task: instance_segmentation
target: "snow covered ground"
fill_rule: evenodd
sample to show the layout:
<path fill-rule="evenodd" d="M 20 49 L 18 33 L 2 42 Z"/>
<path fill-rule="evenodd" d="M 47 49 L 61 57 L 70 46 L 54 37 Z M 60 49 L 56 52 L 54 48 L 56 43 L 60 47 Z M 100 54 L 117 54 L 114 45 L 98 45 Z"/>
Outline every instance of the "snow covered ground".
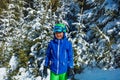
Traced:
<path fill-rule="evenodd" d="M 120 69 L 113 69 L 107 70 L 103 70 L 96 68 L 91 68 L 93 69 L 89 68 L 87 68 L 80 74 L 76 74 L 75 76 L 76 80 L 120 80 L 120 76 L 119 78 L 120 73 Z M 5 80 L 6 74 L 6 68 L 0 68 L 0 73 L 1 71 L 0 76 L 0 80 Z M 33 80 L 33 78 L 28 78 L 30 79 L 26 78 L 26 79 L 25 78 L 26 77 L 21 75 L 21 78 L 19 79 L 23 80 L 24 79 L 24 80 Z M 40 75 L 39 77 L 36 77 L 36 79 L 34 77 L 34 80 L 40 80 L 41 80 L 41 79 Z M 45 79 L 48 80 L 49 80 L 49 76 Z M 19 75 L 18 77 L 20 77 Z"/>
<path fill-rule="evenodd" d="M 98 68 L 88 69 L 89 68 L 85 69 L 81 74 L 76 74 L 75 77 L 77 80 L 120 80 L 120 76 L 119 78 L 120 74 L 120 69 L 116 69 L 106 70 L 96 69 Z"/>
<path fill-rule="evenodd" d="M 6 74 L 6 68 L 0 68 L 0 80 L 5 80 Z"/>

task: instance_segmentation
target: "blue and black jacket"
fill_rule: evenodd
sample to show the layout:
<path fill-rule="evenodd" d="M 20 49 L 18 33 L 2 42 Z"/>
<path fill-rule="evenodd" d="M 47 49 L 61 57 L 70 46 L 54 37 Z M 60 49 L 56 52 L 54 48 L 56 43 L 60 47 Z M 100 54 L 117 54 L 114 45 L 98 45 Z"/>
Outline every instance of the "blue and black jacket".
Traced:
<path fill-rule="evenodd" d="M 49 42 L 48 47 L 46 52 L 45 65 L 46 67 L 50 66 L 50 70 L 56 74 L 61 74 L 67 72 L 67 71 L 69 68 L 73 68 L 73 52 L 72 45 L 70 41 L 68 41 L 68 40 L 64 35 L 64 38 L 62 39 L 57 39 L 55 38 Z"/>

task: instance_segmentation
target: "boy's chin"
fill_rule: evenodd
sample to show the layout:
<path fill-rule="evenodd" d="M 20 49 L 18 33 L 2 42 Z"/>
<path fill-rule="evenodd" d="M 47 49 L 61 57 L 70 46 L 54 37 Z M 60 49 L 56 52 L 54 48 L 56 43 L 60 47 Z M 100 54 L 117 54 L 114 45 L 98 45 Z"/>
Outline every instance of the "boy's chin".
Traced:
<path fill-rule="evenodd" d="M 57 38 L 59 40 L 63 38 Z"/>

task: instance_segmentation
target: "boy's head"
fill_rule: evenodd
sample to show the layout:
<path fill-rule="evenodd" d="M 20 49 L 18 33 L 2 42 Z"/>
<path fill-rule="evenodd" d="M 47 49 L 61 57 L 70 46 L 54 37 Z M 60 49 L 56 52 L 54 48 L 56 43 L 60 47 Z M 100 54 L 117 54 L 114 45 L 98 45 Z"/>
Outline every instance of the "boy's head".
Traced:
<path fill-rule="evenodd" d="M 58 39 L 62 39 L 64 36 L 65 31 L 66 33 L 66 26 L 63 24 L 57 24 L 54 26 L 54 30 L 53 30 L 56 38 Z"/>

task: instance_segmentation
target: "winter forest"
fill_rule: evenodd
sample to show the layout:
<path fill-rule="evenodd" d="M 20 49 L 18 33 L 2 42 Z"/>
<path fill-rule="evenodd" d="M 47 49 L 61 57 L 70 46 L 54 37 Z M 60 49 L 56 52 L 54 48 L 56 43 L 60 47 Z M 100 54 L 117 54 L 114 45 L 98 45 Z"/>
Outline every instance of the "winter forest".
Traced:
<path fill-rule="evenodd" d="M 57 23 L 64 23 L 67 27 L 67 37 L 72 43 L 72 44 L 74 51 L 74 68 L 75 74 L 82 73 L 83 70 L 87 67 L 93 68 L 96 67 L 103 70 L 116 69 L 120 68 L 120 0 L 1 0 L 0 3 L 0 67 L 5 75 L 1 76 L 0 80 L 42 80 L 41 78 L 42 74 L 45 55 L 46 50 L 48 43 L 53 37 L 53 26 Z"/>

